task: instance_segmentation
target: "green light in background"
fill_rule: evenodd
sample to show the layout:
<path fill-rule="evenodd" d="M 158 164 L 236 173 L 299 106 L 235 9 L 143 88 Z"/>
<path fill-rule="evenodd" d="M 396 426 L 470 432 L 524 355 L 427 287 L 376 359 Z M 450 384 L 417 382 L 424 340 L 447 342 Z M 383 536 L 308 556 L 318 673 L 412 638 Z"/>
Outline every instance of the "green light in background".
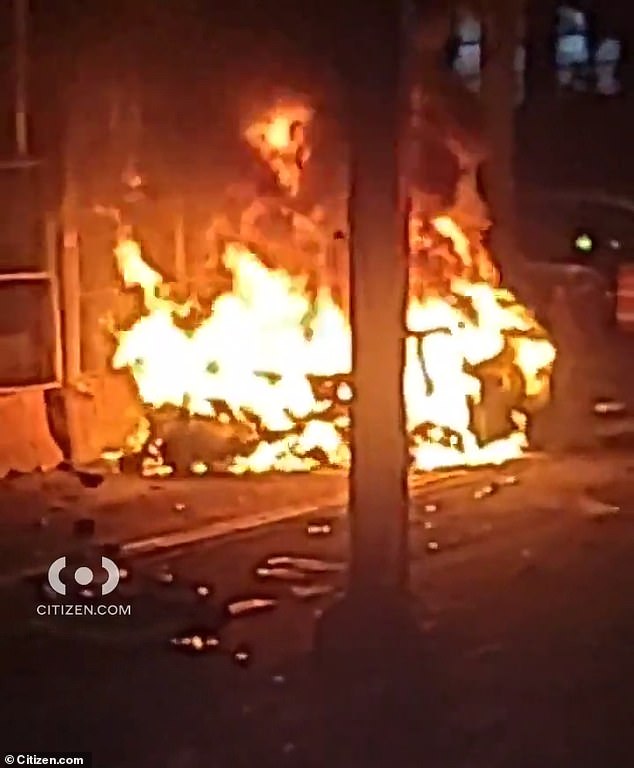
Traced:
<path fill-rule="evenodd" d="M 581 234 L 576 238 L 575 243 L 575 247 L 579 250 L 586 252 L 588 252 L 592 250 L 594 246 L 594 243 L 591 237 L 587 234 Z"/>

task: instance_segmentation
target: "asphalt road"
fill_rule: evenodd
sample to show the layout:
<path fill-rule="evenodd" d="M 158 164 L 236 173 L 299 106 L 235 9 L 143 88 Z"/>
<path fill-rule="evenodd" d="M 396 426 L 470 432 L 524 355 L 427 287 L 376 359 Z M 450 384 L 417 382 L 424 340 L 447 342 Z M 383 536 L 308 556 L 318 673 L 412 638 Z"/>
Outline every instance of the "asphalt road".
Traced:
<path fill-rule="evenodd" d="M 418 662 L 395 651 L 382 670 L 351 684 L 347 669 L 317 667 L 312 648 L 318 616 L 343 586 L 347 541 L 345 518 L 333 515 L 330 533 L 309 536 L 305 517 L 234 536 L 119 565 L 130 569 L 131 578 L 120 585 L 115 601 L 131 605 L 130 617 L 40 617 L 35 608 L 43 600 L 33 584 L 22 583 L 0 591 L 2 681 L 0 711 L 2 747 L 12 750 L 89 750 L 105 768 L 194 768 L 198 766 L 479 766 L 628 767 L 634 764 L 632 687 L 634 622 L 630 599 L 634 585 L 634 509 L 629 456 L 600 456 L 563 464 L 547 461 L 517 472 L 518 482 L 484 492 L 490 480 L 504 480 L 498 473 L 446 491 L 432 490 L 413 507 L 411 532 L 412 582 L 411 610 L 419 626 Z M 169 641 L 192 624 L 218 637 L 219 646 L 193 654 L 174 647 Z M 272 556 L 317 558 L 332 571 L 305 574 L 316 563 L 303 563 L 299 573 L 256 573 Z M 270 611 L 224 621 L 227 602 L 244 597 L 276 600 Z M 307 599 L 296 592 L 311 586 L 333 592 Z M 200 598 L 195 588 L 205 585 L 211 594 Z"/>

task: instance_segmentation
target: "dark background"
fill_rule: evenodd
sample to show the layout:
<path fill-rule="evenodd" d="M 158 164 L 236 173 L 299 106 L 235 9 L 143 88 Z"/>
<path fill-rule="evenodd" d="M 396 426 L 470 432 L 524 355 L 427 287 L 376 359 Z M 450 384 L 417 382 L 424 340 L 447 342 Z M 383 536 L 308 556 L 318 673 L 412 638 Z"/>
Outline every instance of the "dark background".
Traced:
<path fill-rule="evenodd" d="M 142 106 L 143 161 L 166 185 L 205 184 L 213 177 L 218 183 L 240 175 L 245 160 L 238 128 L 245 119 L 280 94 L 306 94 L 319 113 L 331 119 L 323 121 L 322 146 L 328 147 L 330 132 L 341 131 L 342 94 L 340 72 L 349 57 L 355 57 L 354 35 L 355 13 L 362 12 L 363 3 L 339 3 L 239 0 L 221 4 L 202 0 L 110 0 L 106 2 L 71 0 L 31 0 L 30 81 L 32 152 L 46 158 L 53 173 L 58 162 L 67 119 L 78 126 L 105 122 L 104 93 L 114 87 L 133 96 Z M 634 160 L 629 148 L 633 111 L 634 82 L 628 48 L 634 40 L 634 7 L 612 0 L 597 4 L 600 30 L 623 38 L 626 49 L 623 75 L 626 92 L 614 97 L 529 90 L 528 99 L 518 111 L 518 173 L 532 183 L 600 185 L 631 192 Z M 0 12 L 0 154 L 7 156 L 13 151 L 11 100 L 12 92 L 11 3 L 3 3 Z M 550 53 L 542 44 L 529 42 L 530 54 L 544 60 Z M 98 140 L 91 154 L 99 154 Z"/>

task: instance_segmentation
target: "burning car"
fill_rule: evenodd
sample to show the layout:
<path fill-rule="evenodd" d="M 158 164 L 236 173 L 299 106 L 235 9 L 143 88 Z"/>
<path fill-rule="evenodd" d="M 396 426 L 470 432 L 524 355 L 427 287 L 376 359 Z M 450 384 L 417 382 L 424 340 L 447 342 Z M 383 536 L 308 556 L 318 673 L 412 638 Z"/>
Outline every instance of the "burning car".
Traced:
<path fill-rule="evenodd" d="M 126 325 L 114 329 L 117 345 L 111 366 L 130 372 L 146 413 L 127 450 L 137 453 L 146 473 L 225 471 L 236 474 L 270 471 L 307 471 L 326 466 L 345 468 L 350 464 L 348 404 L 353 396 L 351 331 L 345 303 L 339 299 L 327 271 L 331 237 L 320 216 L 306 214 L 295 206 L 303 169 L 311 153 L 305 141 L 312 114 L 309 109 L 274 110 L 245 131 L 245 138 L 271 172 L 276 194 L 256 196 L 236 219 L 215 227 L 217 271 L 225 275 L 211 301 L 204 308 L 194 290 L 187 298 L 174 296 L 133 237 L 120 238 L 114 253 L 125 288 L 138 293 L 137 310 Z M 527 445 L 526 430 L 528 417 L 547 400 L 555 350 L 546 333 L 529 310 L 500 285 L 499 273 L 475 231 L 461 228 L 456 210 L 431 217 L 413 210 L 410 221 L 410 290 L 403 385 L 412 467 L 421 470 L 458 465 L 497 464 L 520 455 Z M 266 227 L 277 217 L 286 224 L 276 239 Z M 463 196 L 471 180 L 466 176 Z"/>

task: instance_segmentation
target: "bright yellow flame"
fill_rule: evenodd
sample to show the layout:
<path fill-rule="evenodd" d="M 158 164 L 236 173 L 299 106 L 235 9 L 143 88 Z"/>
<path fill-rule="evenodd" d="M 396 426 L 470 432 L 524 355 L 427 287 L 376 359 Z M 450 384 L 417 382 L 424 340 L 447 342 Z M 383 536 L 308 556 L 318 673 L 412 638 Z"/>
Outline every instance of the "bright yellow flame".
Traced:
<path fill-rule="evenodd" d="M 264 136 L 270 146 L 278 150 L 286 149 L 291 144 L 291 131 L 292 119 L 287 115 L 276 115 L 266 127 Z"/>
<path fill-rule="evenodd" d="M 281 188 L 285 190 L 293 197 L 298 193 L 302 168 L 311 153 L 305 139 L 305 129 L 312 118 L 312 110 L 304 105 L 287 104 L 275 108 L 247 127 L 244 133 L 245 138 L 272 170 Z"/>
<path fill-rule="evenodd" d="M 161 276 L 144 263 L 137 243 L 123 241 L 115 251 L 125 284 L 143 287 L 146 312 L 129 329 L 120 331 L 112 366 L 131 370 L 143 402 L 157 408 L 168 403 L 188 408 L 188 412 L 226 423 L 227 413 L 217 413 L 213 404 L 222 403 L 238 422 L 253 423 L 254 416 L 263 435 L 250 455 L 234 457 L 231 472 L 309 471 L 324 464 L 346 467 L 351 459 L 347 442 L 348 416 L 336 412 L 336 404 L 349 401 L 354 394 L 349 384 L 339 382 L 332 399 L 318 395 L 314 379 L 351 373 L 351 335 L 348 320 L 326 288 L 311 299 L 304 279 L 267 267 L 242 244 L 227 245 L 223 263 L 233 276 L 232 290 L 217 297 L 207 318 L 187 332 L 174 322 L 188 313 L 187 306 L 160 295 Z M 476 367 L 505 353 L 523 383 L 524 400 L 546 396 L 555 349 L 533 317 L 509 292 L 489 283 L 459 276 L 451 278 L 451 294 L 410 299 L 407 315 L 408 331 L 403 387 L 413 463 L 420 469 L 461 465 L 498 464 L 520 455 L 526 444 L 526 417 L 515 407 L 512 426 L 505 437 L 481 445 L 473 428 L 473 408 L 483 401 L 483 386 Z M 449 239 L 468 273 L 474 261 L 468 239 L 451 219 L 443 217 L 432 222 L 438 233 Z M 146 460 L 144 474 L 164 473 L 159 447 Z M 203 474 L 209 467 L 198 462 L 193 470 Z M 496 272 L 485 264 L 487 274 Z"/>

